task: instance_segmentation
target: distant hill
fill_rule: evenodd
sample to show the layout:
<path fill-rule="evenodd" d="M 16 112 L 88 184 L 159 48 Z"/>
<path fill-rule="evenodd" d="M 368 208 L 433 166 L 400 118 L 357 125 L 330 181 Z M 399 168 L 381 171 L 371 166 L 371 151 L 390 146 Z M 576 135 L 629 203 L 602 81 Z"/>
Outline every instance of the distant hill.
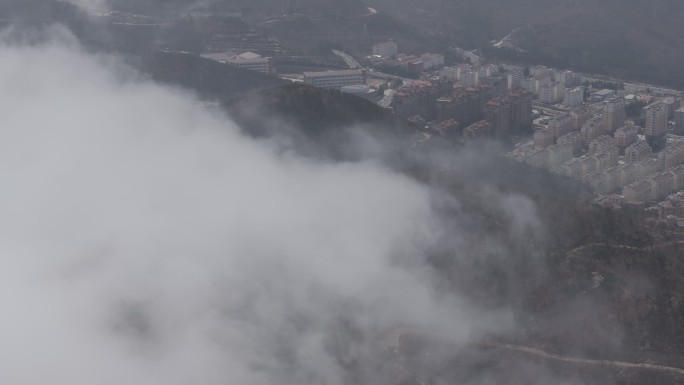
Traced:
<path fill-rule="evenodd" d="M 515 44 L 531 53 L 517 58 L 524 61 L 550 64 L 565 67 L 675 86 L 684 87 L 684 76 L 681 72 L 679 63 L 684 62 L 684 23 L 679 19 L 684 12 L 684 2 L 673 0 L 642 1 L 638 0 L 515 0 L 460 0 L 454 1 L 432 0 L 399 1 L 387 0 L 368 0 L 368 3 L 397 18 L 441 38 L 447 38 L 467 48 L 486 48 L 492 40 L 499 40 L 517 28 L 521 28 L 514 36 Z"/>
<path fill-rule="evenodd" d="M 0 3 L 0 25 L 4 24 L 6 25 L 10 24 L 36 26 L 49 24 L 57 22 L 66 24 L 74 27 L 82 23 L 86 19 L 86 15 L 83 10 L 69 2 L 53 0 L 2 0 Z"/>
<path fill-rule="evenodd" d="M 293 13 L 308 14 L 312 13 L 323 14 L 333 14 L 347 16 L 364 13 L 366 9 L 362 0 L 347 0 L 343 1 L 329 0 L 208 0 L 201 1 L 189 0 L 109 0 L 108 5 L 115 10 L 140 13 L 151 15 L 170 15 L 192 11 L 224 11 L 241 12 L 247 16 L 260 15 L 281 15 L 287 13 Z"/>

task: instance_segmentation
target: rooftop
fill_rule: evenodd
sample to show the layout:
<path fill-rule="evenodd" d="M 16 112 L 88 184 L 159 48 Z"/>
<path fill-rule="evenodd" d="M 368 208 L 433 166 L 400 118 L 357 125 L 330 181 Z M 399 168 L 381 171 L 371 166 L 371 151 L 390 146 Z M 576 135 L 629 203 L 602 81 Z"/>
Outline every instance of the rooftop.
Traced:
<path fill-rule="evenodd" d="M 602 96 L 612 95 L 611 94 L 615 93 L 615 91 L 610 89 L 601 89 L 603 90 L 596 91 L 594 94 Z"/>
<path fill-rule="evenodd" d="M 250 60 L 262 58 L 262 56 L 253 52 L 246 52 L 236 56 L 236 58 L 241 59 Z"/>
<path fill-rule="evenodd" d="M 362 75 L 362 71 L 358 70 L 339 70 L 335 71 L 331 71 L 313 72 L 305 72 L 303 73 L 305 77 L 309 77 L 332 76 L 345 76 Z"/>
<path fill-rule="evenodd" d="M 247 62 L 254 61 L 269 60 L 260 55 L 252 52 L 246 52 L 241 54 L 237 54 L 228 50 L 227 52 L 215 53 L 209 53 L 201 54 L 201 57 L 212 60 L 223 62 Z"/>

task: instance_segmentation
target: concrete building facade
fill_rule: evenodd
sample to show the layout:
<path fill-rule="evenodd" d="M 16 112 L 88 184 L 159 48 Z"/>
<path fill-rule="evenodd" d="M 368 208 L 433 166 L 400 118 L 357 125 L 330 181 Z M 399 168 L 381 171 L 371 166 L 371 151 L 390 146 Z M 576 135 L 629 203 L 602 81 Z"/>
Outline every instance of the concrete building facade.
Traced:
<path fill-rule="evenodd" d="M 362 70 L 343 70 L 341 71 L 306 72 L 304 72 L 304 83 L 309 84 L 315 87 L 334 89 L 339 89 L 344 86 L 361 84 L 365 84 L 365 76 Z"/>
<path fill-rule="evenodd" d="M 566 89 L 563 100 L 563 104 L 567 107 L 575 107 L 579 106 L 583 103 L 584 99 L 584 87 L 573 87 L 575 88 Z"/>
<path fill-rule="evenodd" d="M 398 51 L 398 46 L 396 42 L 390 41 L 384 41 L 386 42 L 381 42 L 374 45 L 372 51 L 373 51 L 373 55 L 377 56 L 386 57 L 392 57 L 397 55 Z"/>
<path fill-rule="evenodd" d="M 645 131 L 647 140 L 652 143 L 663 137 L 667 134 L 668 122 L 668 106 L 662 102 L 657 102 L 644 107 Z"/>
<path fill-rule="evenodd" d="M 603 113 L 603 118 L 604 132 L 612 135 L 618 128 L 623 126 L 626 119 L 626 115 L 625 102 L 623 98 L 619 97 L 608 100 L 604 106 Z"/>
<path fill-rule="evenodd" d="M 238 67 L 244 69 L 269 74 L 274 74 L 274 69 L 271 57 L 262 57 L 262 56 L 252 52 L 247 52 L 236 55 L 227 51 L 226 53 L 209 53 L 200 55 L 204 58 L 217 61 L 221 63 Z"/>
<path fill-rule="evenodd" d="M 614 143 L 623 153 L 626 147 L 637 141 L 637 135 L 638 129 L 633 125 L 629 125 L 617 129 L 614 135 Z"/>

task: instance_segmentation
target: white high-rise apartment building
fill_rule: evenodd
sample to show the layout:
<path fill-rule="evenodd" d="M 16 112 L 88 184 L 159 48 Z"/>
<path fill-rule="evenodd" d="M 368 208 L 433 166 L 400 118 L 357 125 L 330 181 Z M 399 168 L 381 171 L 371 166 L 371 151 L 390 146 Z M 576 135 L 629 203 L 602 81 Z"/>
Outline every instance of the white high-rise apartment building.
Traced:
<path fill-rule="evenodd" d="M 575 107 L 579 106 L 583 103 L 584 99 L 584 89 L 581 87 L 574 87 L 576 88 L 566 89 L 565 94 L 563 100 L 563 104 L 567 107 Z"/>
<path fill-rule="evenodd" d="M 398 44 L 392 41 L 386 41 L 373 45 L 373 55 L 384 57 L 389 57 L 396 56 L 398 52 Z"/>
<path fill-rule="evenodd" d="M 662 137 L 666 135 L 668 126 L 668 113 L 669 115 L 668 105 L 662 102 L 657 102 L 644 107 L 645 119 L 645 130 L 647 138 L 652 141 Z"/>

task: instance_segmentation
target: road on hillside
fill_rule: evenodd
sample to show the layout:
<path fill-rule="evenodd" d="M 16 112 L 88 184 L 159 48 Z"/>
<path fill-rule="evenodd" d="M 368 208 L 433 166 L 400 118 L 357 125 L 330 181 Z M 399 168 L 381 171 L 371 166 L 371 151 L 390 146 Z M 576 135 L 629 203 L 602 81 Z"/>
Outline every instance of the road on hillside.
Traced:
<path fill-rule="evenodd" d="M 638 370 L 648 370 L 673 375 L 684 378 L 684 368 L 665 365 L 649 361 L 643 362 L 633 362 L 613 360 L 604 360 L 575 357 L 552 353 L 539 348 L 521 345 L 517 345 L 493 342 L 486 342 L 482 341 L 475 344 L 481 347 L 486 348 L 501 349 L 513 352 L 518 352 L 548 360 L 580 365 L 586 365 L 610 368 Z M 415 333 L 410 327 L 405 330 L 399 331 L 399 334 L 391 336 L 390 347 L 396 353 L 397 346 L 403 335 Z M 674 241 L 679 244 L 680 241 Z M 407 369 L 402 367 L 403 371 Z"/>
<path fill-rule="evenodd" d="M 379 101 L 377 103 L 380 107 L 385 108 L 389 108 L 393 100 L 394 94 L 395 96 L 396 91 L 391 89 L 385 90 L 384 97 Z"/>
<path fill-rule="evenodd" d="M 342 58 L 350 69 L 361 69 L 363 68 L 361 64 L 355 59 L 350 55 L 341 51 L 333 49 L 332 52 L 336 55 Z"/>
<path fill-rule="evenodd" d="M 596 360 L 565 356 L 555 354 L 539 349 L 530 347 L 505 344 L 491 344 L 489 346 L 528 354 L 551 360 L 576 364 L 609 367 L 628 369 L 643 369 L 669 373 L 684 377 L 684 369 L 680 368 L 652 363 L 640 363 L 619 361 L 607 360 Z"/>

